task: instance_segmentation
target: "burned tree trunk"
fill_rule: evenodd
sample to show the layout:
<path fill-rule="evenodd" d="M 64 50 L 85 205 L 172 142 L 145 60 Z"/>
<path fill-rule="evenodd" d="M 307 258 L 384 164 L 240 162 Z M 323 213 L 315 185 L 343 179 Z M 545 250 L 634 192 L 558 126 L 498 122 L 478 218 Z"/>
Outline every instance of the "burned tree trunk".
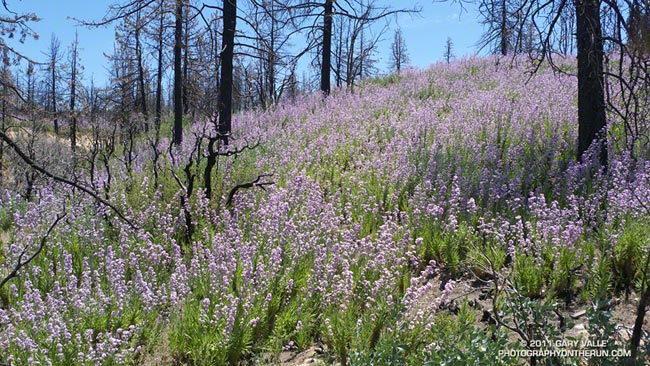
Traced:
<path fill-rule="evenodd" d="M 508 53 L 508 36 L 507 19 L 507 7 L 506 0 L 502 0 L 501 3 L 500 34 L 500 51 L 503 56 L 506 56 Z"/>
<path fill-rule="evenodd" d="M 330 80 L 331 60 L 332 27 L 333 21 L 333 0 L 326 0 L 324 6 L 323 35 L 322 51 L 321 74 L 321 79 L 320 88 L 323 93 L 327 95 L 331 92 Z"/>
<path fill-rule="evenodd" d="M 236 0 L 224 0 L 223 17 L 223 33 L 221 59 L 221 70 L 220 87 L 218 107 L 219 112 L 218 131 L 220 137 L 224 145 L 228 145 L 228 139 L 231 132 L 232 110 L 233 68 L 234 46 L 234 42 L 236 26 L 237 4 Z"/>
<path fill-rule="evenodd" d="M 183 116 L 182 95 L 182 49 L 183 11 L 183 0 L 177 0 L 176 3 L 175 20 L 174 65 L 174 85 L 173 89 L 174 109 L 174 126 L 173 141 L 175 145 L 180 145 L 182 141 L 182 120 Z"/>
<path fill-rule="evenodd" d="M 157 55 L 157 69 L 156 84 L 155 117 L 155 123 L 156 133 L 159 133 L 160 126 L 162 115 L 162 89 L 163 67 L 164 28 L 164 12 L 161 12 L 160 14 L 158 34 Z"/>
<path fill-rule="evenodd" d="M 598 141 L 600 145 L 597 152 L 599 161 L 602 166 L 607 166 L 606 123 L 603 71 L 603 44 L 600 17 L 600 0 L 575 0 L 576 18 L 576 26 L 578 73 L 578 122 L 579 126 L 577 158 L 581 159 L 583 155 L 589 148 L 594 141 Z"/>
<path fill-rule="evenodd" d="M 145 121 L 145 131 L 148 131 L 148 117 L 146 89 L 144 64 L 142 52 L 141 31 L 140 29 L 141 25 L 140 14 L 138 11 L 135 30 L 135 42 L 137 63 L 138 73 L 138 102 Z"/>
<path fill-rule="evenodd" d="M 76 152 L 77 140 L 76 142 L 77 134 L 77 127 L 76 104 L 77 87 L 78 77 L 78 38 L 75 34 L 75 40 L 72 46 L 70 58 L 71 65 L 70 74 L 70 96 L 69 105 L 71 117 L 70 124 L 70 136 L 71 150 Z"/>

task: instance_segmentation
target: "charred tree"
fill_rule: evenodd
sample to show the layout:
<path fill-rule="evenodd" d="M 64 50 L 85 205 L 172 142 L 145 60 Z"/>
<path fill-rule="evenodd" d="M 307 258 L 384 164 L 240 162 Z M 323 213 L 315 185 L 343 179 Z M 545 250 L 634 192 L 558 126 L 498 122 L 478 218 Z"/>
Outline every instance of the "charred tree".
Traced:
<path fill-rule="evenodd" d="M 75 33 L 75 39 L 70 50 L 70 97 L 69 101 L 70 119 L 70 132 L 69 130 L 70 142 L 72 151 L 76 151 L 77 139 L 77 124 L 76 107 L 77 85 L 79 81 L 78 58 L 78 35 Z"/>
<path fill-rule="evenodd" d="M 181 144 L 182 140 L 182 122 L 183 116 L 182 93 L 183 84 L 182 79 L 182 59 L 183 25 L 183 0 L 176 0 L 175 15 L 174 51 L 174 87 L 173 85 L 174 113 L 173 142 L 177 146 Z"/>
<path fill-rule="evenodd" d="M 503 56 L 508 54 L 508 23 L 507 13 L 506 0 L 501 0 L 500 13 L 500 25 L 499 23 L 500 31 L 500 51 Z"/>
<path fill-rule="evenodd" d="M 329 95 L 331 89 L 330 82 L 331 60 L 332 33 L 333 17 L 333 0 L 326 0 L 324 4 L 323 32 L 322 41 L 322 52 L 320 89 L 325 95 Z"/>
<path fill-rule="evenodd" d="M 578 74 L 578 123 L 579 127 L 577 156 L 579 160 L 596 140 L 600 145 L 597 152 L 599 161 L 602 166 L 607 166 L 606 125 L 606 119 L 604 93 L 603 58 L 603 45 L 600 14 L 600 0 L 575 0 Z"/>
<path fill-rule="evenodd" d="M 453 50 L 453 43 L 452 38 L 448 37 L 445 43 L 445 50 L 443 56 L 447 64 L 449 64 L 454 57 Z"/>
<path fill-rule="evenodd" d="M 135 44 L 135 50 L 137 66 L 138 94 L 137 103 L 144 118 L 145 124 L 145 131 L 148 131 L 148 117 L 147 100 L 146 79 L 141 38 L 141 29 L 142 25 L 140 12 L 138 11 L 136 15 L 135 34 L 134 32 Z"/>
<path fill-rule="evenodd" d="M 157 46 L 157 65 L 156 84 L 155 107 L 155 117 L 154 121 L 157 135 L 159 132 L 162 116 L 162 90 L 163 68 L 164 62 L 163 58 L 164 42 L 164 28 L 165 14 L 161 11 L 159 16 L 159 20 Z M 161 7 L 163 1 L 161 0 Z"/>
<path fill-rule="evenodd" d="M 402 33 L 402 30 L 398 28 L 394 34 L 394 38 L 393 42 L 391 46 L 391 62 L 394 70 L 399 74 L 402 68 L 407 64 L 409 60 L 407 48 L 405 40 Z"/>
<path fill-rule="evenodd" d="M 60 72 L 59 71 L 59 64 L 61 56 L 60 53 L 60 42 L 56 36 L 52 35 L 47 55 L 48 63 L 46 70 L 48 74 L 49 80 L 48 79 L 49 87 L 48 110 L 52 115 L 54 132 L 57 136 L 59 134 L 58 113 L 57 109 L 58 99 L 57 97 Z"/>
<path fill-rule="evenodd" d="M 184 40 L 182 50 L 183 48 L 183 57 L 182 66 L 183 70 L 182 83 L 182 95 L 183 115 L 187 115 L 189 112 L 189 88 L 188 84 L 190 80 L 189 75 L 189 65 L 190 43 L 190 31 L 189 18 L 191 14 L 187 13 L 183 20 L 183 29 L 184 27 L 183 36 Z"/>
<path fill-rule="evenodd" d="M 218 107 L 219 116 L 218 125 L 218 133 L 224 145 L 228 145 L 230 133 L 231 133 L 232 111 L 233 81 L 233 68 L 234 48 L 237 14 L 237 0 L 224 0 L 223 15 L 223 29 L 221 59 L 220 87 Z"/>

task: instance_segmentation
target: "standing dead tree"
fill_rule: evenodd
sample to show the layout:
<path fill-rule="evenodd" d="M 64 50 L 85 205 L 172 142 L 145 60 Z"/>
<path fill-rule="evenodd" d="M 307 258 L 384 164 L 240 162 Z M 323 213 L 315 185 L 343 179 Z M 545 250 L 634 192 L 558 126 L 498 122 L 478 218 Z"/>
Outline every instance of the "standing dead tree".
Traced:
<path fill-rule="evenodd" d="M 409 63 L 409 57 L 405 39 L 404 38 L 401 28 L 395 30 L 393 42 L 391 46 L 391 67 L 399 74 L 402 68 Z"/>
<path fill-rule="evenodd" d="M 183 130 L 182 125 L 183 112 L 182 99 L 182 58 L 183 36 L 183 0 L 176 0 L 175 12 L 174 41 L 173 71 L 174 75 L 173 93 L 174 111 L 173 140 L 175 145 L 179 146 L 182 141 L 182 134 Z"/>
<path fill-rule="evenodd" d="M 55 134 L 59 135 L 58 112 L 58 94 L 61 75 L 61 65 L 60 42 L 57 37 L 53 34 L 51 38 L 50 44 L 46 55 L 47 59 L 46 71 L 48 75 L 48 95 L 47 110 L 51 113 L 53 120 L 53 126 Z"/>
<path fill-rule="evenodd" d="M 575 0 L 574 4 L 576 13 L 576 28 L 578 71 L 578 143 L 577 157 L 581 158 L 594 142 L 601 144 L 597 154 L 601 165 L 606 167 L 608 163 L 607 151 L 606 118 L 604 90 L 603 57 L 604 57 L 603 42 L 600 14 L 600 2 L 593 0 Z M 552 45 L 549 41 L 542 45 L 547 49 Z M 560 9 L 556 18 L 562 13 L 562 9 Z"/>
<path fill-rule="evenodd" d="M 357 78 L 361 80 L 365 77 L 372 75 L 376 69 L 374 66 L 375 60 L 373 56 L 377 49 L 378 44 L 382 36 L 388 28 L 388 23 L 384 24 L 382 28 L 378 28 L 374 33 L 371 26 L 377 19 L 373 19 L 373 16 L 376 12 L 374 3 L 361 1 L 359 8 L 352 9 L 352 16 L 345 17 L 343 22 L 339 22 L 345 28 L 344 32 L 346 42 L 338 42 L 344 44 L 343 55 L 344 53 L 345 76 L 344 78 L 347 88 L 352 89 L 356 82 Z"/>
<path fill-rule="evenodd" d="M 244 68 L 244 72 L 249 74 L 253 94 L 257 104 L 264 108 L 268 108 L 278 102 L 287 86 L 291 68 L 295 63 L 287 50 L 292 32 L 289 13 L 285 8 L 274 1 L 266 1 L 250 0 L 248 8 L 244 10 L 245 18 L 250 20 L 242 22 L 244 27 L 251 30 L 250 37 L 242 34 L 239 36 L 247 40 L 254 47 L 247 55 L 254 67 Z"/>
<path fill-rule="evenodd" d="M 453 58 L 455 57 L 453 53 L 453 43 L 452 38 L 448 37 L 445 43 L 445 50 L 443 56 L 446 62 L 446 63 L 450 63 Z"/>
<path fill-rule="evenodd" d="M 320 56 L 316 62 L 320 70 L 320 90 L 327 96 L 331 90 L 333 23 L 340 19 L 352 20 L 356 25 L 352 29 L 352 34 L 356 34 L 353 47 L 346 47 L 350 50 L 354 50 L 360 40 L 363 29 L 368 29 L 371 24 L 398 14 L 407 13 L 411 14 L 419 12 L 418 8 L 404 9 L 394 9 L 390 7 L 376 5 L 376 1 L 356 0 L 337 2 L 332 0 L 312 1 L 297 0 L 293 2 L 288 2 L 284 5 L 288 11 L 292 13 L 292 20 L 296 25 L 298 31 L 307 33 L 309 42 L 300 55 L 313 50 L 317 50 L 317 55 Z M 369 53 L 368 47 L 373 48 L 376 42 L 368 42 L 361 54 L 366 60 Z M 363 64 L 358 64 L 359 73 L 363 74 Z M 353 56 L 348 55 L 346 59 L 350 60 Z M 350 76 L 346 78 L 350 81 L 354 79 Z M 348 69 L 354 69 L 353 65 Z"/>
<path fill-rule="evenodd" d="M 220 92 L 218 98 L 218 111 L 219 115 L 218 126 L 218 133 L 224 145 L 228 145 L 228 139 L 230 135 L 232 127 L 232 103 L 233 81 L 233 64 L 237 15 L 237 4 L 236 0 L 224 0 L 223 15 L 222 50 L 220 59 L 221 61 Z"/>
<path fill-rule="evenodd" d="M 548 10 L 559 12 L 550 15 L 559 15 L 555 21 L 553 42 L 560 54 L 568 54 L 574 51 L 575 13 L 571 3 L 558 8 L 551 4 L 541 4 L 536 1 L 524 0 L 495 0 L 463 1 L 459 2 L 477 3 L 482 23 L 486 29 L 478 43 L 481 49 L 486 49 L 491 53 L 503 55 L 532 54 L 537 50 L 536 46 L 541 35 L 537 22 L 533 22 L 532 18 L 541 19 L 549 14 Z M 537 3 L 538 9 L 545 9 L 537 13 L 530 6 L 532 2 Z"/>
<path fill-rule="evenodd" d="M 556 0 L 541 1 L 535 0 L 521 0 L 513 13 L 518 15 L 520 28 L 515 30 L 515 38 L 520 45 L 524 37 L 523 24 L 529 24 L 532 31 L 531 42 L 534 50 L 535 72 L 545 61 L 559 71 L 554 61 L 557 54 L 565 54 L 573 48 L 567 45 L 566 37 L 572 25 L 568 20 L 563 27 L 563 19 L 569 19 L 568 13 L 575 18 L 575 42 L 577 53 L 578 104 L 578 138 L 576 151 L 578 160 L 591 159 L 606 171 L 608 163 L 608 149 L 626 149 L 635 160 L 642 153 L 644 159 L 650 158 L 650 146 L 648 116 L 650 109 L 650 99 L 647 92 L 650 88 L 650 54 L 644 48 L 648 33 L 646 29 L 648 23 L 640 20 L 648 16 L 650 2 L 646 0 Z M 638 353 L 640 328 L 646 313 L 646 306 L 650 292 L 645 291 L 641 296 L 631 342 L 632 364 Z M 610 127 L 617 129 L 622 125 L 624 132 L 622 145 L 620 140 L 621 134 L 608 135 L 607 110 L 610 114 Z M 494 4 L 491 0 L 478 2 L 484 5 Z M 647 280 L 647 272 L 644 272 L 643 283 Z"/>
<path fill-rule="evenodd" d="M 545 60 L 555 68 L 554 57 L 559 53 L 561 36 L 564 32 L 561 24 L 563 19 L 567 19 L 567 13 L 572 13 L 576 20 L 575 34 L 578 66 L 578 139 L 576 155 L 580 161 L 595 141 L 599 146 L 595 155 L 601 166 L 606 167 L 608 159 L 607 154 L 605 82 L 603 66 L 604 52 L 600 0 L 551 0 L 547 1 L 529 0 L 518 0 L 514 2 L 495 0 L 469 1 L 457 0 L 461 3 L 478 3 L 481 9 L 487 9 L 490 27 L 484 39 L 486 45 L 497 39 L 502 54 L 508 53 L 508 42 L 514 43 L 515 50 L 524 49 L 535 61 L 535 72 Z M 618 1 L 603 1 L 604 5 L 618 9 Z M 509 13 L 517 19 L 513 26 L 508 22 Z M 511 31 L 512 37 L 507 33 Z"/>
<path fill-rule="evenodd" d="M 605 15 L 603 29 L 605 42 L 609 44 L 608 48 L 616 51 L 604 53 L 605 91 L 607 107 L 622 124 L 624 132 L 624 140 L 619 148 L 623 148 L 629 152 L 633 159 L 642 158 L 650 158 L 650 121 L 648 117 L 650 109 L 650 96 L 647 92 L 650 88 L 650 30 L 650 24 L 646 21 L 650 20 L 650 0 L 625 0 L 622 5 L 617 2 L 607 1 L 609 8 Z M 622 38 L 627 34 L 627 39 Z"/>
<path fill-rule="evenodd" d="M 173 2 L 177 7 L 171 7 L 169 1 L 161 0 L 130 0 L 111 4 L 108 8 L 106 16 L 100 20 L 96 21 L 78 20 L 81 25 L 92 27 L 100 27 L 119 22 L 120 36 L 131 61 L 134 66 L 132 76 L 135 88 L 135 109 L 139 111 L 143 117 L 145 132 L 149 129 L 149 75 L 147 65 L 147 46 L 154 49 L 156 65 L 154 127 L 158 135 L 162 116 L 162 82 L 164 74 L 164 63 L 166 32 L 170 13 L 175 15 L 174 30 L 174 77 L 182 78 L 183 14 L 184 1 L 180 0 Z M 182 79 L 173 85 L 174 95 L 178 94 L 178 101 L 179 109 L 174 109 L 174 140 L 182 141 Z M 177 52 L 180 64 L 176 65 Z M 146 40 L 152 40 L 153 47 Z"/>
<path fill-rule="evenodd" d="M 69 132 L 71 148 L 73 152 L 76 151 L 77 141 L 77 110 L 76 112 L 77 104 L 77 98 L 81 88 L 80 87 L 81 72 L 79 63 L 78 42 L 78 36 L 75 32 L 75 39 L 70 47 L 69 54 L 69 62 L 70 66 L 69 75 L 69 83 L 70 87 L 69 98 L 70 128 Z"/>

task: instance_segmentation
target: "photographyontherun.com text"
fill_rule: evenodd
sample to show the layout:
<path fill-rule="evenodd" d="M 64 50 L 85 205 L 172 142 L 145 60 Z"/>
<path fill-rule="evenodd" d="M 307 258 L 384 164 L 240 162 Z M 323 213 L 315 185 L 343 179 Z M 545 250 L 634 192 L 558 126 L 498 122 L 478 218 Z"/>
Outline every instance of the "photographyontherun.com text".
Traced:
<path fill-rule="evenodd" d="M 528 345 L 528 348 L 522 349 L 499 350 L 499 355 L 503 356 L 527 358 L 530 357 L 568 357 L 591 358 L 630 357 L 631 350 L 621 349 L 606 349 L 607 345 L 605 341 L 575 340 L 557 340 L 553 341 L 541 340 L 531 340 Z"/>

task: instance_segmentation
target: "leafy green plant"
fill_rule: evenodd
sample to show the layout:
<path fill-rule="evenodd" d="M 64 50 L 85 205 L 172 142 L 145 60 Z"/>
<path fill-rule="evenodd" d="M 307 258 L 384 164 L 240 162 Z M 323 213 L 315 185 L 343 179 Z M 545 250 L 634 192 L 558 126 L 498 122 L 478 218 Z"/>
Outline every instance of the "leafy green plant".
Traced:
<path fill-rule="evenodd" d="M 474 311 L 465 301 L 460 307 L 456 316 L 444 313 L 436 315 L 429 326 L 417 325 L 413 327 L 405 327 L 389 334 L 385 334 L 374 349 L 358 349 L 351 353 L 350 360 L 350 365 L 358 366 L 367 365 L 383 366 L 404 365 L 453 365 L 457 366 L 466 365 L 513 365 L 518 364 L 516 358 L 510 356 L 505 351 L 516 346 L 510 343 L 506 333 L 494 326 L 482 329 L 477 325 Z"/>
<path fill-rule="evenodd" d="M 174 316 L 170 324 L 171 329 L 169 336 L 170 346 L 173 356 L 181 362 L 194 365 L 227 365 L 228 346 L 227 342 L 223 337 L 223 330 L 224 326 L 223 322 L 212 322 L 202 318 L 204 315 L 207 319 L 212 316 L 214 309 L 212 308 L 203 315 L 201 313 L 201 306 L 199 302 L 187 302 L 181 311 Z"/>
<path fill-rule="evenodd" d="M 585 301 L 592 299 L 597 300 L 603 300 L 609 298 L 612 290 L 613 276 L 610 262 L 605 258 L 601 258 L 596 261 L 591 270 L 589 271 L 590 275 L 586 280 L 586 285 L 583 291 L 582 300 Z"/>
<path fill-rule="evenodd" d="M 604 345 L 603 350 L 609 350 L 609 351 L 622 349 L 622 346 L 615 342 L 616 325 L 612 320 L 612 314 L 607 309 L 609 304 L 603 300 L 598 300 L 586 309 L 585 315 L 588 320 L 586 327 L 589 336 L 589 340 L 595 344 Z M 590 358 L 589 363 L 591 365 L 607 366 L 610 365 L 621 365 L 621 360 L 617 357 L 608 354 Z"/>
<path fill-rule="evenodd" d="M 578 278 L 578 272 L 584 264 L 583 259 L 575 248 L 560 248 L 559 252 L 557 255 L 556 265 L 551 272 L 552 274 L 552 279 L 551 283 L 552 289 L 558 296 L 564 297 L 567 303 L 571 302 L 574 295 L 577 291 L 576 286 Z"/>
<path fill-rule="evenodd" d="M 527 255 L 516 255 L 513 273 L 513 285 L 515 289 L 528 298 L 536 298 L 536 299 L 544 297 L 545 283 L 546 274 L 539 264 L 536 261 L 534 257 Z"/>
<path fill-rule="evenodd" d="M 504 267 L 507 257 L 506 248 L 500 247 L 495 243 L 491 242 L 486 242 L 481 244 L 476 244 L 469 250 L 467 262 L 470 270 L 478 277 L 483 280 L 488 280 L 493 278 L 495 274 L 499 272 Z"/>
<path fill-rule="evenodd" d="M 452 276 L 456 276 L 460 273 L 470 251 L 472 247 L 478 240 L 470 228 L 465 222 L 459 223 L 457 230 L 451 231 L 443 229 L 439 223 L 425 223 L 421 231 L 418 232 L 423 239 L 423 243 L 419 250 L 419 254 L 422 259 L 421 263 L 425 264 L 433 260 L 442 265 L 451 272 Z"/>
<path fill-rule="evenodd" d="M 533 299 L 513 290 L 509 290 L 506 295 L 499 299 L 500 308 L 499 323 L 517 335 L 526 349 L 556 348 L 557 342 L 563 339 L 562 332 L 566 326 L 556 311 L 558 305 L 551 296 L 541 299 Z M 560 358 L 554 355 L 546 357 L 531 357 L 530 363 L 539 361 L 545 365 L 571 364 L 577 362 L 577 357 L 575 360 Z"/>
<path fill-rule="evenodd" d="M 612 255 L 611 259 L 614 278 L 617 288 L 626 292 L 627 297 L 633 288 L 635 280 L 639 272 L 643 267 L 641 264 L 643 248 L 648 245 L 648 238 L 650 238 L 650 227 L 647 222 L 636 220 L 632 220 L 627 222 L 618 240 L 612 248 Z"/>
<path fill-rule="evenodd" d="M 10 229 L 13 222 L 13 217 L 10 208 L 4 206 L 0 206 L 0 230 L 4 232 L 8 231 Z"/>

